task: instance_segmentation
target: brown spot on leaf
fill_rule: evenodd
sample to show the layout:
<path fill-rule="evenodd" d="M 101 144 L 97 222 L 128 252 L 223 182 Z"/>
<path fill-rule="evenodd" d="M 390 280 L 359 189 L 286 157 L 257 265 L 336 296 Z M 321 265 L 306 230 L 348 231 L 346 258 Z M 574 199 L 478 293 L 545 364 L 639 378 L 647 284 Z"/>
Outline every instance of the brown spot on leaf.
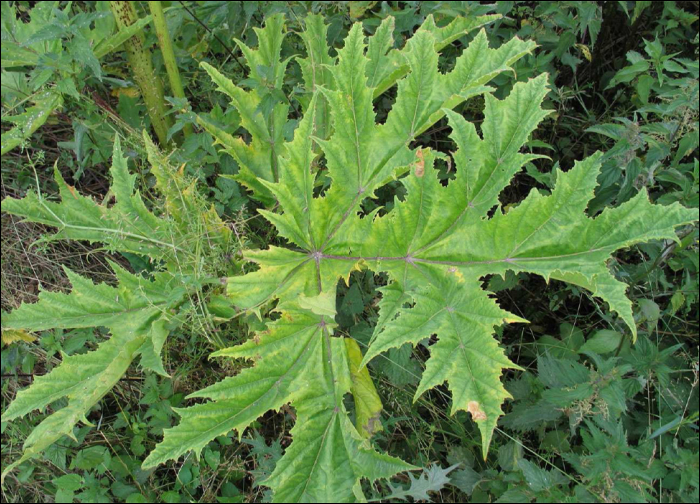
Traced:
<path fill-rule="evenodd" d="M 467 410 L 472 416 L 473 420 L 478 421 L 487 419 L 487 415 L 482 411 L 480 404 L 476 401 L 469 401 L 467 406 Z"/>
<path fill-rule="evenodd" d="M 381 412 L 379 412 L 368 419 L 367 424 L 362 426 L 370 436 L 379 431 L 382 430 L 382 425 L 380 420 Z"/>
<path fill-rule="evenodd" d="M 423 154 L 420 148 L 416 151 L 416 155 L 418 159 L 415 163 L 415 175 L 420 178 L 424 175 L 425 169 L 425 162 Z"/>

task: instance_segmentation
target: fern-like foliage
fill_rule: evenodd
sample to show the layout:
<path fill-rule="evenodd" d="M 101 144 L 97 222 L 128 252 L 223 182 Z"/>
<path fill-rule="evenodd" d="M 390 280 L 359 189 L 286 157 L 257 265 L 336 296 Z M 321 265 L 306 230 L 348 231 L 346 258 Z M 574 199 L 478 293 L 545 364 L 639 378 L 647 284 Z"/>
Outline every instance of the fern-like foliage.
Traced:
<path fill-rule="evenodd" d="M 493 98 L 485 84 L 533 46 L 516 39 L 498 49 L 490 49 L 483 31 L 477 35 L 447 74 L 438 71 L 438 41 L 433 30 L 420 28 L 401 51 L 387 53 L 393 24 L 387 19 L 366 44 L 360 24 L 354 25 L 334 61 L 323 48 L 311 48 L 302 66 L 307 83 L 315 89 L 293 139 L 279 152 L 277 179 L 257 179 L 279 204 L 281 211 L 260 210 L 291 245 L 247 252 L 247 258 L 259 265 L 258 271 L 228 280 L 228 294 L 236 307 L 254 310 L 276 297 L 280 318 L 245 344 L 213 355 L 254 360 L 254 366 L 194 395 L 210 401 L 178 411 L 182 418 L 144 463 L 147 468 L 180 456 L 190 449 L 198 452 L 212 439 L 235 428 L 239 434 L 264 412 L 290 402 L 298 412 L 293 441 L 267 482 L 277 501 L 349 501 L 359 497 L 359 478 L 373 480 L 409 468 L 405 463 L 374 452 L 347 418 L 342 398 L 352 387 L 346 346 L 332 336 L 336 283 L 355 269 L 367 267 L 388 273 L 391 283 L 381 291 L 380 316 L 371 344 L 358 369 L 381 352 L 438 335 L 415 396 L 446 382 L 452 393 L 452 411 L 467 410 L 480 428 L 485 455 L 507 394 L 500 379 L 503 368 L 516 368 L 493 338 L 494 328 L 505 322 L 526 322 L 500 308 L 479 283 L 484 274 L 524 271 L 579 284 L 603 299 L 636 331 L 624 285 L 611 276 L 605 262 L 615 250 L 653 238 L 675 238 L 674 227 L 698 218 L 680 206 L 653 206 L 644 191 L 631 201 L 591 219 L 584 211 L 596 185 L 600 165 L 598 153 L 579 163 L 567 173 L 557 172 L 557 185 L 550 196 L 534 192 L 515 209 L 486 217 L 515 173 L 537 156 L 518 152 L 547 112 L 540 107 L 547 90 L 546 75 L 516 85 L 505 100 Z M 446 115 L 459 150 L 454 154 L 457 175 L 445 188 L 438 180 L 433 162 L 438 154 L 426 148 L 409 148 L 416 136 Z M 390 213 L 362 215 L 360 205 L 383 184 L 407 173 L 401 180 L 407 191 L 405 201 L 396 200 Z M 382 89 L 379 83 L 396 74 L 397 99 L 384 124 L 376 124 L 372 100 Z M 451 108 L 470 97 L 485 92 L 485 111 L 480 133 Z M 319 146 L 332 182 L 322 195 L 314 195 L 316 153 Z M 210 67 L 206 68 L 223 91 L 232 94 L 235 86 Z M 319 19 L 309 18 L 308 29 L 324 35 Z M 395 73 L 385 61 L 400 62 Z M 319 41 L 306 34 L 307 45 Z M 327 104 L 330 124 L 323 122 Z"/>
<path fill-rule="evenodd" d="M 2 201 L 2 210 L 21 216 L 28 220 L 56 227 L 57 231 L 46 239 L 70 239 L 101 243 L 109 250 L 140 254 L 164 265 L 164 271 L 155 273 L 150 280 L 130 273 L 111 261 L 118 285 L 96 284 L 69 270 L 65 270 L 73 289 L 69 294 L 41 291 L 37 303 L 23 305 L 10 313 L 2 313 L 2 330 L 40 331 L 55 328 L 107 327 L 112 337 L 87 354 L 64 356 L 61 364 L 47 375 L 37 377 L 30 387 L 19 392 L 3 416 L 3 421 L 8 421 L 38 409 L 43 409 L 61 398 L 68 399 L 68 404 L 50 415 L 39 424 L 25 441 L 23 457 L 3 469 L 3 477 L 21 462 L 36 455 L 64 435 L 73 437 L 73 428 L 80 421 L 90 425 L 85 415 L 118 381 L 138 356 L 142 367 L 167 376 L 161 357 L 161 350 L 170 331 L 182 323 L 181 309 L 190 294 L 200 288 L 202 271 L 195 264 L 192 240 L 195 234 L 206 254 L 224 254 L 230 241 L 230 231 L 212 210 L 205 209 L 194 193 L 194 187 L 181 173 L 171 168 L 146 135 L 146 147 L 157 184 L 165 199 L 166 213 L 158 216 L 150 211 L 134 187 L 136 176 L 129 173 L 119 137 L 114 144 L 111 193 L 117 201 L 110 205 L 110 197 L 101 204 L 81 195 L 65 182 L 58 169 L 54 172 L 61 198 L 60 202 L 47 200 L 41 193 L 30 193 L 21 200 L 8 198 Z"/>
<path fill-rule="evenodd" d="M 677 205 L 651 205 L 646 192 L 593 218 L 586 214 L 600 168 L 600 154 L 587 158 L 565 173 L 557 171 L 555 189 L 547 196 L 535 191 L 508 213 L 499 208 L 498 196 L 524 164 L 538 156 L 519 152 L 530 134 L 548 113 L 540 107 L 548 88 L 545 75 L 515 85 L 505 100 L 496 99 L 487 84 L 535 46 L 516 38 L 496 49 L 490 48 L 484 30 L 477 34 L 446 74 L 438 70 L 438 51 L 448 43 L 494 18 L 460 19 L 440 29 L 430 17 L 401 50 L 392 49 L 394 20 L 387 17 L 367 43 L 359 23 L 353 26 L 335 58 L 325 43 L 325 27 L 318 16 L 306 20 L 307 57 L 299 60 L 308 92 L 303 116 L 290 143 L 280 133 L 290 107 L 279 93 L 287 62 L 278 62 L 284 29 L 282 18 L 271 18 L 259 34 L 259 49 L 241 46 L 257 86 L 243 91 L 211 66 L 203 65 L 220 89 L 231 98 L 251 139 L 249 143 L 201 122 L 242 167 L 238 177 L 267 208 L 260 211 L 290 246 L 245 252 L 259 270 L 228 279 L 227 294 L 239 309 L 254 311 L 276 299 L 278 318 L 244 344 L 215 352 L 212 356 L 250 360 L 254 365 L 191 396 L 207 400 L 179 411 L 181 419 L 143 463 L 147 469 L 192 451 L 198 454 L 211 440 L 234 429 L 239 435 L 262 414 L 291 403 L 297 415 L 290 445 L 265 483 L 273 489 L 276 502 L 363 500 L 361 479 L 387 478 L 413 466 L 374 449 L 369 439 L 381 404 L 364 366 L 381 352 L 438 335 L 415 396 L 446 382 L 452 394 L 452 412 L 467 410 L 481 431 L 485 455 L 507 394 L 500 380 L 503 369 L 516 368 L 493 338 L 495 327 L 524 320 L 500 308 L 479 283 L 483 275 L 527 272 L 580 285 L 605 301 L 636 333 L 625 285 L 612 276 L 605 263 L 616 250 L 650 239 L 676 239 L 674 228 L 697 219 L 697 213 Z M 381 290 L 380 317 L 367 352 L 361 359 L 357 347 L 334 335 L 336 284 L 360 267 L 388 273 L 389 284 Z M 444 187 L 438 180 L 435 159 L 444 155 L 413 144 L 418 135 L 446 116 L 458 149 L 453 155 L 457 176 Z M 62 237 L 96 239 L 92 234 L 75 235 L 68 215 L 52 221 L 37 196 L 25 206 L 3 203 L 3 208 L 58 227 Z M 405 200 L 396 199 L 390 212 L 362 214 L 361 204 L 383 185 L 397 179 L 406 187 Z M 452 110 L 470 97 L 484 94 L 484 119 L 480 130 Z M 182 248 L 178 241 L 129 225 L 118 236 L 132 247 L 151 247 L 145 236 Z M 396 85 L 396 100 L 384 123 L 377 124 L 372 100 Z M 355 425 L 350 421 L 343 398 L 350 393 L 355 400 Z M 270 115 L 262 114 L 265 98 L 273 104 Z M 65 188 L 62 206 L 74 194 Z M 31 406 L 13 406 L 17 415 Z M 331 178 L 327 188 L 320 179 Z"/>

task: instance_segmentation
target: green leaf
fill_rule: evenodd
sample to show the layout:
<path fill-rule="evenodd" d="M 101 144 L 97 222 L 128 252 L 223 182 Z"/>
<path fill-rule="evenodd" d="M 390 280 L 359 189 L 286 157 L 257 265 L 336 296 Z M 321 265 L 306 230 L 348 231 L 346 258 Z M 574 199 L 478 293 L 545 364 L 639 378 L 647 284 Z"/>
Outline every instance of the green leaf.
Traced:
<path fill-rule="evenodd" d="M 120 250 L 155 257 L 170 256 L 179 249 L 181 244 L 174 243 L 173 237 L 178 237 L 170 222 L 158 218 L 147 209 L 138 192 L 133 191 L 136 175 L 129 175 L 126 160 L 122 154 L 120 141 L 118 136 L 115 141 L 112 166 L 110 170 L 113 180 L 112 189 L 117 201 L 113 206 L 108 206 L 106 201 L 100 205 L 92 199 L 78 194 L 74 188 L 66 183 L 57 167 L 53 170 L 61 198 L 61 203 L 49 201 L 40 193 L 29 192 L 25 198 L 20 200 L 7 198 L 2 201 L 2 210 L 25 218 L 28 220 L 59 228 L 49 239 L 69 239 L 103 243 L 109 250 Z"/>
<path fill-rule="evenodd" d="M 266 17 L 264 28 L 253 28 L 258 40 L 258 49 L 252 49 L 239 40 L 234 39 L 244 56 L 250 71 L 250 78 L 263 86 L 271 85 L 277 89 L 281 89 L 288 60 L 280 62 L 282 44 L 286 35 L 284 14 L 279 13 Z"/>
<path fill-rule="evenodd" d="M 414 277 L 409 288 L 410 296 L 415 305 L 413 309 L 388 313 L 386 305 L 380 303 L 380 308 L 389 321 L 385 324 L 378 324 L 374 338 L 363 360 L 363 364 L 390 348 L 397 348 L 409 342 L 415 344 L 433 334 L 438 334 L 439 341 L 431 347 L 431 355 L 415 395 L 414 402 L 424 392 L 447 381 L 453 394 L 452 413 L 460 409 L 470 412 L 481 430 L 486 451 L 498 418 L 501 414 L 501 402 L 510 396 L 503 387 L 500 380 L 501 370 L 505 368 L 520 368 L 508 360 L 493 338 L 493 329 L 506 321 L 514 322 L 523 320 L 499 308 L 480 287 L 477 278 L 446 277 L 441 283 L 442 271 L 426 268 L 424 274 L 430 278 L 430 284 L 424 286 L 425 278 Z M 390 295 L 389 302 L 396 306 Z"/>
<path fill-rule="evenodd" d="M 448 475 L 460 465 L 458 464 L 443 469 L 438 465 L 432 465 L 422 471 L 424 472 L 415 477 L 409 474 L 410 480 L 410 485 L 407 489 L 393 488 L 391 493 L 382 500 L 397 499 L 404 501 L 410 496 L 414 501 L 431 501 L 431 497 L 428 492 L 440 492 L 447 484 L 451 483 L 452 477 Z"/>
<path fill-rule="evenodd" d="M 450 483 L 466 494 L 470 496 L 476 487 L 482 479 L 481 475 L 470 467 L 467 466 L 457 471 L 452 474 Z"/>
<path fill-rule="evenodd" d="M 611 330 L 601 330 L 596 332 L 584 343 L 578 351 L 582 353 L 587 351 L 602 355 L 616 351 L 620 346 L 625 337 L 620 332 Z"/>
<path fill-rule="evenodd" d="M 306 112 L 312 99 L 319 87 L 332 89 L 335 85 L 330 68 L 335 64 L 335 58 L 330 57 L 327 39 L 327 25 L 325 25 L 323 16 L 313 14 L 304 18 L 305 28 L 300 34 L 306 47 L 307 57 L 296 59 L 301 68 L 305 89 L 311 96 L 306 97 L 302 96 L 302 103 Z M 329 106 L 325 98 L 321 98 L 316 114 L 316 118 L 314 122 L 314 136 L 325 140 L 330 135 L 330 111 Z"/>
<path fill-rule="evenodd" d="M 90 41 L 86 37 L 79 33 L 74 35 L 67 46 L 68 51 L 71 55 L 74 61 L 78 62 L 82 65 L 89 67 L 95 77 L 101 80 L 102 76 L 101 66 L 90 45 Z"/>
<path fill-rule="evenodd" d="M 40 194 L 30 193 L 22 200 L 7 198 L 2 202 L 2 210 L 20 215 L 31 221 L 55 226 L 60 229 L 50 239 L 81 239 L 104 242 L 109 248 L 150 255 L 152 259 L 170 261 L 173 270 L 152 273 L 152 281 L 132 274 L 111 261 L 118 285 L 96 284 L 67 269 L 66 274 L 74 289 L 69 293 L 41 291 L 37 304 L 24 304 L 10 313 L 2 313 L 2 332 L 99 327 L 107 327 L 113 335 L 88 354 L 63 356 L 63 362 L 48 375 L 36 378 L 31 386 L 19 392 L 2 417 L 9 420 L 46 407 L 64 397 L 69 403 L 44 419 L 25 441 L 23 457 L 4 468 L 3 477 L 17 465 L 41 452 L 64 435 L 73 436 L 73 428 L 80 421 L 90 425 L 86 418 L 89 411 L 120 379 L 137 356 L 141 355 L 141 366 L 167 376 L 160 355 L 169 331 L 183 322 L 176 312 L 190 290 L 198 288 L 200 281 L 190 276 L 203 254 L 226 249 L 231 233 L 213 209 L 205 212 L 191 182 L 186 182 L 182 173 L 172 169 L 146 135 L 146 146 L 159 189 L 165 196 L 166 216 L 158 217 L 148 209 L 138 193 L 134 191 L 135 175 L 130 175 L 117 137 L 111 171 L 113 182 L 110 193 L 117 201 L 110 205 L 111 195 L 100 204 L 79 194 L 64 181 L 56 168 L 55 173 L 62 199 L 61 203 L 48 201 Z M 186 251 L 173 243 L 184 244 L 195 228 L 198 238 L 207 234 L 209 250 L 198 246 L 197 251 Z M 189 256 L 196 253 L 199 258 L 196 264 Z"/>
<path fill-rule="evenodd" d="M 650 439 L 654 439 L 679 426 L 683 422 L 684 418 L 681 416 L 677 416 L 676 418 L 660 427 L 653 432 L 649 438 Z"/>
<path fill-rule="evenodd" d="M 218 86 L 218 90 L 228 95 L 232 104 L 240 114 L 242 127 L 250 134 L 251 140 L 249 144 L 239 137 L 234 137 L 199 116 L 198 123 L 210 133 L 219 145 L 239 163 L 239 172 L 234 179 L 251 189 L 254 198 L 271 207 L 275 200 L 263 182 L 278 182 L 281 169 L 278 165 L 284 142 L 284 131 L 290 106 L 282 90 L 283 79 L 289 59 L 279 62 L 283 40 L 286 34 L 283 15 L 277 14 L 267 18 L 263 29 L 255 28 L 258 38 L 258 49 L 252 49 L 239 40 L 235 41 L 243 53 L 250 72 L 249 83 L 253 85 L 251 91 L 246 91 L 227 78 L 206 62 L 200 63 Z M 270 98 L 272 100 L 271 110 L 267 110 Z"/>
<path fill-rule="evenodd" d="M 553 470 L 548 471 L 540 468 L 533 463 L 522 458 L 517 464 L 522 471 L 526 481 L 531 490 L 535 492 L 543 492 L 549 490 L 553 487 L 568 484 L 569 480 L 559 471 Z"/>
<path fill-rule="evenodd" d="M 639 17 L 647 8 L 651 6 L 652 2 L 650 1 L 636 1 L 635 4 L 632 19 L 633 24 Z"/>
<path fill-rule="evenodd" d="M 110 329 L 112 337 L 98 346 L 97 350 L 84 354 L 68 356 L 64 355 L 62 363 L 49 374 L 36 377 L 31 386 L 20 391 L 4 413 L 3 419 L 8 421 L 45 407 L 61 398 L 68 398 L 68 405 L 50 415 L 39 424 L 25 441 L 23 457 L 4 468 L 3 476 L 23 461 L 35 456 L 64 435 L 73 436 L 73 427 L 81 421 L 89 425 L 86 416 L 92 406 L 108 393 L 125 372 L 138 354 L 150 351 L 152 359 L 157 359 L 161 370 L 159 353 L 166 333 L 155 336 L 169 316 L 167 310 L 181 301 L 185 293 L 184 287 L 173 286 L 174 278 L 167 273 L 157 274 L 153 282 L 135 276 L 111 262 L 119 283 L 116 288 L 103 283 L 95 285 L 89 280 L 65 269 L 73 288 L 69 294 L 45 291 L 40 292 L 38 303 L 22 305 L 9 314 L 2 313 L 2 329 L 19 329 L 38 331 L 53 328 L 75 328 L 104 326 Z"/>
<path fill-rule="evenodd" d="M 309 310 L 318 315 L 323 315 L 331 317 L 335 316 L 335 307 L 336 303 L 335 296 L 330 292 L 326 293 L 322 293 L 317 296 L 309 297 L 302 295 L 299 299 L 299 305 L 301 308 Z"/>
<path fill-rule="evenodd" d="M 35 104 L 22 113 L 12 116 L 3 116 L 3 121 L 12 122 L 15 126 L 1 135 L 0 144 L 1 145 L 0 154 L 5 154 L 21 144 L 26 140 L 47 121 L 52 112 L 61 106 L 63 102 L 61 95 L 52 91 L 48 91 L 40 94 L 33 100 Z"/>
<path fill-rule="evenodd" d="M 348 347 L 330 334 L 332 310 L 339 278 L 348 282 L 352 270 L 366 268 L 388 274 L 389 284 L 381 289 L 379 320 L 359 370 L 383 352 L 437 336 L 414 398 L 445 382 L 452 394 L 452 412 L 468 411 L 481 430 L 484 456 L 508 394 L 500 380 L 503 369 L 517 369 L 493 336 L 500 324 L 526 321 L 501 309 L 480 284 L 484 275 L 527 272 L 580 285 L 608 303 L 636 335 L 631 303 L 625 294 L 627 286 L 614 278 L 605 264 L 615 251 L 651 239 L 676 239 L 674 228 L 698 219 L 696 213 L 679 205 L 661 206 L 651 204 L 645 192 L 593 218 L 585 213 L 597 185 L 602 155 L 596 153 L 565 172 L 555 170 L 551 195 L 535 191 L 505 214 L 499 207 L 499 196 L 522 167 L 540 156 L 519 152 L 547 112 L 540 107 L 548 91 L 546 74 L 516 85 L 504 100 L 495 99 L 486 84 L 535 47 L 516 38 L 496 49 L 489 49 L 485 33 L 478 34 L 446 75 L 438 71 L 438 41 L 428 20 L 399 52 L 405 73 L 396 77 L 396 100 L 384 123 L 376 125 L 373 101 L 378 89 L 376 72 L 384 72 L 382 61 L 389 51 L 393 21 L 385 20 L 367 44 L 360 23 L 352 26 L 336 60 L 329 57 L 319 18 L 307 21 L 307 44 L 312 33 L 321 37 L 302 64 L 306 85 L 317 92 L 309 99 L 294 139 L 279 150 L 278 179 L 267 173 L 256 181 L 280 204 L 277 209 L 260 211 L 291 245 L 244 253 L 259 270 L 228 279 L 227 294 L 238 308 L 252 311 L 277 298 L 281 315 L 268 330 L 240 346 L 213 355 L 255 359 L 255 366 L 195 395 L 214 401 L 181 410 L 182 423 L 170 430 L 146 462 L 147 468 L 180 456 L 190 449 L 199 452 L 210 440 L 235 428 L 239 433 L 264 412 L 290 402 L 298 414 L 292 433 L 293 441 L 266 484 L 273 488 L 275 501 L 340 500 L 363 499 L 357 486 L 360 476 L 385 477 L 407 466 L 363 450 L 360 435 L 347 418 L 340 397 L 353 391 L 358 417 L 379 409 L 379 400 L 363 403 L 362 391 L 353 385 Z M 444 186 L 433 165 L 439 154 L 411 142 L 445 115 L 458 148 L 453 155 L 456 177 Z M 396 180 L 405 187 L 405 199 L 394 198 L 390 211 L 361 214 L 361 204 L 387 182 Z M 480 132 L 452 109 L 473 95 L 487 93 Z M 330 186 L 315 194 L 317 155 L 323 155 Z M 331 128 L 326 138 L 314 128 L 327 103 Z M 242 93 L 209 67 L 214 80 L 231 96 Z M 579 394 L 588 393 L 588 370 L 584 367 Z M 261 124 L 250 122 L 246 130 L 261 129 L 251 136 L 264 136 Z"/>
<path fill-rule="evenodd" d="M 147 325 L 152 319 L 168 317 L 162 310 L 184 297 L 185 289 L 168 273 L 157 273 L 154 282 L 150 282 L 130 273 L 115 263 L 110 262 L 119 282 L 117 288 L 104 284 L 96 284 L 64 267 L 64 269 L 73 287 L 72 291 L 68 294 L 58 292 L 42 291 L 39 296 L 39 302 L 22 305 L 17 309 L 2 316 L 3 329 L 24 329 L 30 331 L 38 331 L 56 328 L 77 328 L 102 326 L 119 330 L 128 318 L 129 323 L 125 328 L 129 330 Z"/>
<path fill-rule="evenodd" d="M 3 68 L 19 66 L 33 66 L 38 63 L 42 55 L 49 53 L 59 54 L 62 48 L 61 39 L 67 28 L 63 22 L 56 20 L 59 3 L 58 1 L 40 3 L 33 6 L 29 14 L 29 22 L 25 22 L 25 12 L 17 12 L 19 7 L 14 4 L 5 4 L 3 12 L 3 38 L 1 63 Z"/>
<path fill-rule="evenodd" d="M 200 117 L 197 122 L 210 133 L 219 145 L 239 163 L 239 172 L 235 179 L 253 191 L 254 197 L 269 206 L 275 201 L 261 182 L 266 181 L 271 182 L 279 180 L 278 156 L 283 143 L 283 135 L 289 107 L 283 103 L 276 103 L 270 114 L 266 114 L 262 106 L 262 98 L 257 90 L 246 91 L 234 84 L 205 61 L 200 64 L 218 86 L 218 90 L 228 95 L 232 104 L 240 114 L 242 127 L 246 129 L 251 137 L 251 142 L 247 144 L 242 138 L 232 136 Z"/>
<path fill-rule="evenodd" d="M 400 79 L 411 71 L 410 64 L 406 65 L 405 50 L 388 50 L 391 46 L 395 22 L 393 17 L 386 17 L 370 41 L 369 50 L 370 63 L 367 68 L 368 85 L 374 88 L 374 98 L 378 97 L 392 87 Z M 433 48 L 437 52 L 461 37 L 485 25 L 500 19 L 501 15 L 487 15 L 475 17 L 456 17 L 447 25 L 443 27 L 437 27 L 432 13 L 426 19 L 417 32 L 424 32 L 430 35 L 433 42 Z"/>
<path fill-rule="evenodd" d="M 114 34 L 102 40 L 96 45 L 92 51 L 95 57 L 99 59 L 120 48 L 122 44 L 132 37 L 142 32 L 144 27 L 150 24 L 152 20 L 152 16 L 150 14 L 140 18 L 132 24 L 126 27 L 120 29 Z"/>
<path fill-rule="evenodd" d="M 146 468 L 176 458 L 190 450 L 198 454 L 214 438 L 235 429 L 239 435 L 258 417 L 270 409 L 277 409 L 288 403 L 295 407 L 297 414 L 296 424 L 292 431 L 293 442 L 265 484 L 275 489 L 275 500 L 283 502 L 315 501 L 332 502 L 347 500 L 362 477 L 372 480 L 386 478 L 413 467 L 390 456 L 378 454 L 352 425 L 345 411 L 342 398 L 353 386 L 346 345 L 342 340 L 331 336 L 332 325 L 324 317 L 294 306 L 281 306 L 279 320 L 270 325 L 270 329 L 239 346 L 215 352 L 212 357 L 242 358 L 255 360 L 254 366 L 190 396 L 206 398 L 213 401 L 178 410 L 182 421 L 175 427 L 165 431 L 164 439 L 143 463 Z"/>
<path fill-rule="evenodd" d="M 615 74 L 606 87 L 606 89 L 613 87 L 621 83 L 626 83 L 631 81 L 636 77 L 649 69 L 650 65 L 648 61 L 643 59 L 634 62 L 630 65 L 623 68 Z"/>
<path fill-rule="evenodd" d="M 56 502 L 66 502 L 70 503 L 74 501 L 74 493 L 83 486 L 82 478 L 77 474 L 68 474 L 52 480 L 57 488 L 55 499 Z"/>
<path fill-rule="evenodd" d="M 642 315 L 645 320 L 652 322 L 657 322 L 659 319 L 661 314 L 660 307 L 653 300 L 647 299 L 639 299 L 637 302 L 641 310 Z"/>

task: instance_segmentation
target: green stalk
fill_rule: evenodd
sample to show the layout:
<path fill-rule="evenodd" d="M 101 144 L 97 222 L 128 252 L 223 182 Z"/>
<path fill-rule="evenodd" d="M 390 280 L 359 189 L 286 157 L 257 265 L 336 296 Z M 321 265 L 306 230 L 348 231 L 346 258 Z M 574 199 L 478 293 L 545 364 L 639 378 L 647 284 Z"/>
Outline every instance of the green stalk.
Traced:
<path fill-rule="evenodd" d="M 159 1 L 148 1 L 149 7 L 152 14 L 156 33 L 158 38 L 161 51 L 169 80 L 171 91 L 176 98 L 185 98 L 185 95 L 175 57 L 161 2 Z M 192 132 L 192 128 L 191 124 L 186 124 L 183 129 L 185 137 L 189 136 Z"/>
<path fill-rule="evenodd" d="M 154 73 L 150 54 L 144 47 L 144 39 L 143 34 L 139 32 L 124 43 L 127 53 L 128 60 L 132 68 L 133 75 L 146 105 L 151 122 L 160 144 L 164 146 L 168 144 L 167 133 L 171 125 L 171 118 L 167 116 L 162 84 L 159 77 Z M 110 1 L 110 7 L 115 17 L 119 29 L 123 30 L 137 22 L 138 18 L 132 2 L 126 1 Z"/>

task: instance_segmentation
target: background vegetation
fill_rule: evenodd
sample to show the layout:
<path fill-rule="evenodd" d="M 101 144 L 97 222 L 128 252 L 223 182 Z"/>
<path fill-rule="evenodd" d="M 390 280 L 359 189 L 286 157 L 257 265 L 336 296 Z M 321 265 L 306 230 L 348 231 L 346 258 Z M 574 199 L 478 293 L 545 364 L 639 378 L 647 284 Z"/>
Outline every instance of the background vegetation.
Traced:
<path fill-rule="evenodd" d="M 534 187 L 544 192 L 552 187 L 552 166 L 568 167 L 597 149 L 605 152 L 601 184 L 588 213 L 625 202 L 645 186 L 654 201 L 698 208 L 698 2 L 623 2 L 134 2 L 2 2 L 2 197 L 18 197 L 37 187 L 47 198 L 57 194 L 53 166 L 78 192 L 109 202 L 109 169 L 115 135 L 119 135 L 144 199 L 155 209 L 164 204 L 156 195 L 141 132 L 148 129 L 174 166 L 196 181 L 196 197 L 230 223 L 234 245 L 213 263 L 206 276 L 240 274 L 239 250 L 281 243 L 256 210 L 261 206 L 235 178 L 239 167 L 229 155 L 218 151 L 203 122 L 233 135 L 239 133 L 240 117 L 198 64 L 208 62 L 240 86 L 259 90 L 266 115 L 280 102 L 289 104 L 291 116 L 282 133 L 289 140 L 309 96 L 301 89 L 304 21 L 309 12 L 321 14 L 329 24 L 328 41 L 335 49 L 356 20 L 371 34 L 386 15 L 396 17 L 396 48 L 432 13 L 441 26 L 455 17 L 495 13 L 504 16 L 485 28 L 493 48 L 515 37 L 535 40 L 539 47 L 516 64 L 515 73 L 497 77 L 498 98 L 508 94 L 514 83 L 547 71 L 551 88 L 544 107 L 554 110 L 529 141 L 528 148 L 551 158 L 530 163 L 501 197 L 504 206 L 518 202 Z M 523 274 L 483 279 L 503 307 L 532 323 L 505 327 L 499 337 L 509 356 L 526 371 L 506 374 L 506 387 L 515 399 L 507 404 L 487 460 L 481 459 L 479 434 L 466 412 L 448 416 L 449 394 L 438 388 L 411 402 L 427 352 L 422 346 L 395 348 L 369 365 L 385 407 L 373 444 L 422 468 L 423 472 L 365 489 L 376 500 L 544 502 L 698 502 L 698 226 L 680 230 L 681 243 L 654 242 L 619 253 L 613 266 L 616 276 L 628 284 L 640 336 L 635 346 L 602 303 L 574 286 Z M 183 397 L 237 371 L 234 366 L 206 359 L 211 351 L 240 342 L 263 324 L 253 316 L 235 317 L 213 299 L 207 316 L 192 316 L 165 345 L 164 366 L 170 378 L 134 367 L 87 417 L 95 425 L 76 428 L 74 442 L 64 437 L 41 457 L 26 462 L 6 479 L 1 496 L 7 502 L 243 502 L 268 500 L 270 492 L 261 484 L 289 443 L 294 410 L 265 414 L 239 443 L 232 434 L 212 441 L 198 461 L 192 456 L 145 472 L 140 463 L 177 417 L 172 408 L 187 404 Z M 117 254 L 87 243 L 42 241 L 45 228 L 2 214 L 2 311 L 36 300 L 38 288 L 65 291 L 70 286 L 62 265 L 94 280 L 115 283 L 108 259 L 134 272 L 151 272 L 154 266 L 139 255 Z M 106 337 L 100 330 L 56 330 L 31 335 L 2 332 L 2 411 L 18 391 L 56 366 L 64 355 L 85 353 Z M 341 284 L 337 301 L 340 330 L 366 346 L 376 319 L 377 288 L 386 280 L 367 271 L 354 273 L 349 287 Z M 251 47 L 257 46 L 256 28 L 279 12 L 291 32 L 284 40 L 281 59 L 292 58 L 283 82 L 264 64 L 248 74 L 236 38 Z M 23 439 L 45 416 L 38 413 L 2 424 L 2 466 L 19 458 Z M 444 120 L 422 135 L 421 142 L 447 154 L 454 149 Z M 441 50 L 440 68 L 449 69 L 474 33 Z M 468 101 L 459 112 L 477 124 L 482 116 L 483 99 Z M 392 107 L 391 92 L 376 103 L 379 119 Z M 392 200 L 399 186 L 389 187 L 381 194 L 381 204 Z"/>

